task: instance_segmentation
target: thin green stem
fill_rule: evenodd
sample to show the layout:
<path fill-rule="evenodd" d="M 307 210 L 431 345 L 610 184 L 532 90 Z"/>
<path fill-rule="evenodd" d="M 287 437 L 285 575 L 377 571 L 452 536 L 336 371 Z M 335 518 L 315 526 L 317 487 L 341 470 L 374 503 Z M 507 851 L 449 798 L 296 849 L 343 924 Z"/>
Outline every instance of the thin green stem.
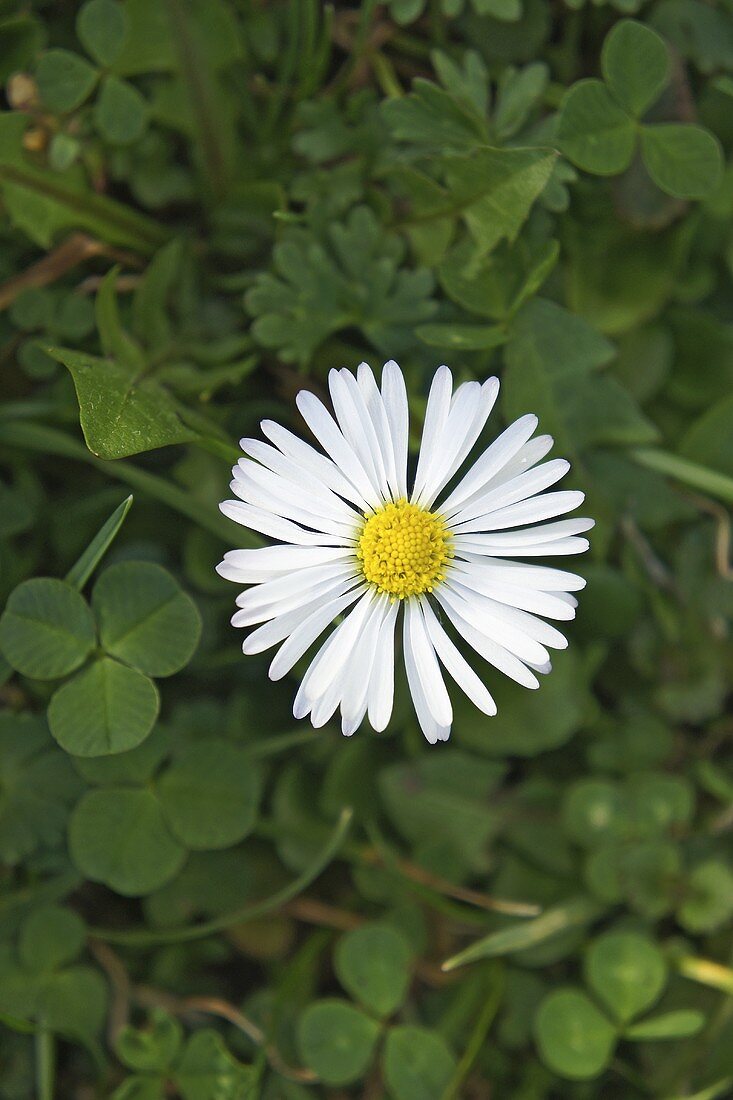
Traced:
<path fill-rule="evenodd" d="M 706 494 L 729 503 L 733 503 L 733 478 L 686 459 L 662 450 L 647 448 L 638 448 L 630 451 L 630 457 L 640 465 L 659 473 L 666 475 Z"/>
<path fill-rule="evenodd" d="M 146 928 L 121 930 L 93 927 L 89 929 L 90 935 L 106 942 L 124 945 L 145 946 L 185 942 L 206 937 L 224 931 L 231 926 L 253 920 L 281 907 L 306 889 L 334 859 L 349 830 L 353 816 L 352 808 L 346 807 L 341 811 L 339 819 L 327 842 L 303 873 L 280 890 L 269 897 L 240 907 L 228 913 L 197 925 L 168 929 L 153 930 Z"/>
<path fill-rule="evenodd" d="M 55 1042 L 53 1033 L 47 1029 L 43 1028 L 36 1032 L 35 1039 L 36 1079 L 38 1100 L 53 1100 L 55 1089 Z"/>
<path fill-rule="evenodd" d="M 442 1100 L 454 1100 L 461 1095 L 462 1086 L 479 1054 L 500 1006 L 504 989 L 504 967 L 499 964 L 489 968 L 489 973 L 493 980 L 482 1010 L 477 1017 L 476 1021 L 463 1054 L 459 1061 L 455 1071 L 442 1096 Z"/>

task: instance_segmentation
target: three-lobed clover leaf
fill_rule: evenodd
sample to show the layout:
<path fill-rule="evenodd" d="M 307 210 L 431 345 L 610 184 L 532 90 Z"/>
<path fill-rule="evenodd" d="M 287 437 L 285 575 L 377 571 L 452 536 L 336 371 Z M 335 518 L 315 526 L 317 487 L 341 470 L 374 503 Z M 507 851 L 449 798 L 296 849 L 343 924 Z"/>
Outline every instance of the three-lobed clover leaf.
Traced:
<path fill-rule="evenodd" d="M 644 117 L 671 81 L 672 72 L 669 49 L 656 30 L 628 18 L 615 24 L 603 44 L 601 63 L 604 80 L 584 79 L 573 85 L 565 94 L 558 119 L 557 137 L 561 150 L 577 166 L 596 175 L 613 176 L 628 170 L 638 147 L 643 164 L 653 181 L 664 193 L 677 198 L 695 200 L 708 197 L 718 185 L 722 174 L 723 161 L 720 143 L 709 131 L 690 123 L 644 121 Z"/>

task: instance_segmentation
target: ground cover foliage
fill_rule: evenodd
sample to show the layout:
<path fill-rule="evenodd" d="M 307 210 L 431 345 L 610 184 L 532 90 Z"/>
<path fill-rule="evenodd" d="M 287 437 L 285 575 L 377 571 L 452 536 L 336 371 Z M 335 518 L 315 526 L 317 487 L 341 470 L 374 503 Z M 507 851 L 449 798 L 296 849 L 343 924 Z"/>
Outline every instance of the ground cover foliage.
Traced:
<path fill-rule="evenodd" d="M 243 0 L 0 0 L 0 72 L 7 102 L 0 116 L 0 682 L 0 1096 L 207 1100 L 340 1098 L 548 1100 L 733 1096 L 733 761 L 729 710 L 732 594 L 728 509 L 733 500 L 733 5 L 727 0 L 394 0 L 384 5 Z M 258 543 L 218 513 L 240 436 L 256 434 L 263 416 L 296 427 L 293 396 L 304 384 L 321 393 L 329 367 L 399 359 L 419 426 L 431 372 L 445 360 L 460 380 L 500 374 L 503 394 L 491 428 L 531 410 L 553 436 L 597 522 L 590 554 L 576 566 L 589 580 L 568 650 L 536 694 L 486 675 L 500 712 L 489 720 L 457 697 L 452 741 L 433 748 L 423 742 L 402 685 L 389 731 L 343 739 L 334 727 L 314 732 L 289 716 L 295 681 L 268 683 L 266 656 L 243 658 L 232 627 L 230 587 L 213 573 L 224 548 Z"/>

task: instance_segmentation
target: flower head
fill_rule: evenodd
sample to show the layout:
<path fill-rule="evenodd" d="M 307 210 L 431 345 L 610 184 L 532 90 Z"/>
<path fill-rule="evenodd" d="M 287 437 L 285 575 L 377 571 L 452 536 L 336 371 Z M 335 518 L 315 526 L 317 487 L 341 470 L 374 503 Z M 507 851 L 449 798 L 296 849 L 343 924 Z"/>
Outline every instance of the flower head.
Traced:
<path fill-rule="evenodd" d="M 494 699 L 446 629 L 446 624 L 486 662 L 529 689 L 540 686 L 536 675 L 551 671 L 549 649 L 566 647 L 566 638 L 544 619 L 571 620 L 577 603 L 571 593 L 585 585 L 576 574 L 512 559 L 578 554 L 589 546 L 580 535 L 594 525 L 592 519 L 554 519 L 577 508 L 584 498 L 579 491 L 545 492 L 569 470 L 568 462 L 558 459 L 542 462 L 552 446 L 551 436 L 534 436 L 538 418 L 524 415 L 499 435 L 443 497 L 477 441 L 500 391 L 498 379 L 464 383 L 453 392 L 451 372 L 443 365 L 431 384 L 414 480 L 408 489 L 408 401 L 402 372 L 393 361 L 384 366 L 380 387 L 366 363 L 355 372 L 331 370 L 329 384 L 335 418 L 311 392 L 300 391 L 296 403 L 322 452 L 271 420 L 261 422 L 267 440 L 242 439 L 245 456 L 233 469 L 232 490 L 239 499 L 222 503 L 224 515 L 277 541 L 278 545 L 229 551 L 217 569 L 224 578 L 250 586 L 238 596 L 233 626 L 255 627 L 242 644 L 246 655 L 279 646 L 269 670 L 272 680 L 283 677 L 337 618 L 343 617 L 312 658 L 295 698 L 294 713 L 321 727 L 340 707 L 343 733 L 352 735 L 366 716 L 375 731 L 384 730 L 392 713 L 396 625 L 401 617 L 405 670 L 417 717 L 426 738 L 432 742 L 449 738 L 453 711 L 440 665 L 484 714 L 496 714 Z"/>

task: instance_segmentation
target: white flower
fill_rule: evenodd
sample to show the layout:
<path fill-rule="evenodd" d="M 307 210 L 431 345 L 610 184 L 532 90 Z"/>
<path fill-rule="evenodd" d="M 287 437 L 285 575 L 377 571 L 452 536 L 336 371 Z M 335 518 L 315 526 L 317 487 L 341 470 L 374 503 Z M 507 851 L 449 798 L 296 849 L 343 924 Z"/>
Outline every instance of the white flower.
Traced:
<path fill-rule="evenodd" d="M 395 630 L 401 608 L 403 651 L 407 679 L 420 726 L 430 743 L 449 738 L 452 709 L 440 664 L 478 708 L 490 716 L 496 713 L 494 699 L 440 622 L 449 621 L 457 634 L 487 662 L 528 689 L 539 686 L 535 672 L 550 672 L 549 648 L 566 648 L 565 636 L 542 619 L 572 620 L 577 602 L 570 593 L 583 587 L 585 580 L 572 573 L 510 559 L 582 553 L 589 543 L 579 535 L 594 525 L 590 519 L 547 521 L 578 508 L 585 496 L 576 490 L 542 493 L 567 473 L 569 462 L 558 459 L 540 463 L 553 445 L 550 435 L 532 437 L 538 422 L 534 415 L 523 416 L 499 435 L 438 505 L 436 501 L 472 450 L 497 399 L 499 380 L 463 383 L 453 393 L 451 372 L 444 365 L 435 373 L 429 394 L 419 456 L 412 487 L 408 488 L 408 403 L 403 375 L 395 362 L 385 364 L 380 389 L 369 366 L 331 372 L 328 381 L 336 419 L 313 393 L 300 391 L 296 404 L 325 455 L 271 420 L 260 425 L 270 443 L 247 438 L 240 442 L 245 455 L 234 468 L 231 488 L 239 499 L 221 504 L 225 516 L 278 541 L 280 545 L 228 551 L 217 570 L 224 578 L 251 586 L 239 595 L 232 624 L 243 628 L 258 625 L 243 642 L 245 655 L 280 645 L 268 671 L 274 681 L 286 675 L 335 618 L 345 615 L 312 659 L 295 698 L 294 714 L 322 727 L 340 707 L 344 735 L 353 734 L 366 716 L 376 732 L 385 728 L 391 716 L 394 690 Z"/>

